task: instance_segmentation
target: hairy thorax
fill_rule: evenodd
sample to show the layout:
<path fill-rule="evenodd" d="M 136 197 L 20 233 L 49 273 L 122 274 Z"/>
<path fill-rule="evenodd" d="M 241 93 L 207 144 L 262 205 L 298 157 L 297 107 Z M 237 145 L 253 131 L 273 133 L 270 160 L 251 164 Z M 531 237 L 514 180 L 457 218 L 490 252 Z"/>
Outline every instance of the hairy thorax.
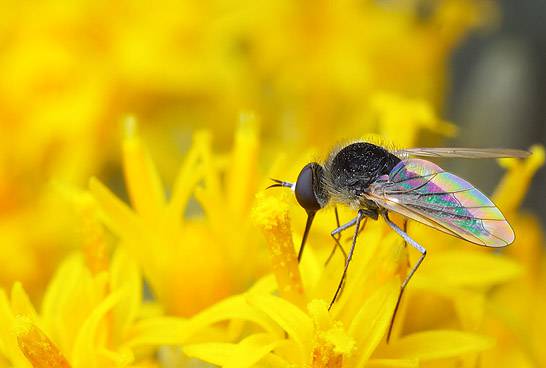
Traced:
<path fill-rule="evenodd" d="M 400 159 L 383 148 L 366 142 L 355 142 L 331 153 L 324 165 L 324 169 L 323 185 L 333 203 L 338 203 L 346 205 L 354 209 L 376 209 L 375 203 L 365 198 L 365 195 L 370 185 L 382 175 L 387 175 L 400 160 Z"/>

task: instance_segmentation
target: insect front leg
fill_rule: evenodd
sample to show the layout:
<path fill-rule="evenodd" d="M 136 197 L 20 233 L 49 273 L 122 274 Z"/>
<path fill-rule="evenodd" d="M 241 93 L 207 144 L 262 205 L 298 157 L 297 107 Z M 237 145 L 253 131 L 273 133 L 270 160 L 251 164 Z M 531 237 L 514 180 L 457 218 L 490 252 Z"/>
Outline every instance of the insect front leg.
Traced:
<path fill-rule="evenodd" d="M 410 280 L 416 271 L 423 261 L 427 253 L 426 249 L 419 244 L 414 240 L 403 230 L 397 225 L 389 219 L 387 212 L 382 213 L 384 218 L 387 223 L 396 233 L 402 237 L 406 244 L 408 243 L 420 252 L 421 254 L 419 258 L 415 264 L 411 269 L 402 283 L 400 288 L 400 292 L 397 301 L 391 322 L 389 328 L 387 336 L 387 342 L 389 341 L 392 330 L 397 312 L 399 308 L 402 297 L 405 289 Z"/>
<path fill-rule="evenodd" d="M 347 254 L 345 250 L 341 244 L 341 231 L 348 229 L 346 228 L 339 231 L 337 230 L 341 227 L 337 207 L 334 207 L 337 228 L 330 233 L 335 242 L 335 244 L 330 253 L 327 259 L 324 264 L 324 266 L 327 266 L 331 260 L 337 248 L 339 248 L 342 253 L 344 257 L 344 263 L 347 259 Z M 366 224 L 368 217 L 366 216 L 362 222 L 361 227 L 360 225 L 359 233 L 362 232 Z M 353 219 L 352 222 L 354 226 L 355 219 Z"/>
<path fill-rule="evenodd" d="M 359 210 L 355 218 L 349 222 L 339 227 L 331 233 L 334 235 L 352 226 L 355 226 L 355 231 L 353 237 L 352 244 L 346 259 L 344 268 L 343 273 L 335 293 L 333 298 L 330 304 L 329 309 L 330 310 L 339 295 L 346 277 L 348 267 L 353 255 L 354 250 L 356 243 L 357 238 L 359 234 L 361 220 L 365 217 L 365 210 Z"/>

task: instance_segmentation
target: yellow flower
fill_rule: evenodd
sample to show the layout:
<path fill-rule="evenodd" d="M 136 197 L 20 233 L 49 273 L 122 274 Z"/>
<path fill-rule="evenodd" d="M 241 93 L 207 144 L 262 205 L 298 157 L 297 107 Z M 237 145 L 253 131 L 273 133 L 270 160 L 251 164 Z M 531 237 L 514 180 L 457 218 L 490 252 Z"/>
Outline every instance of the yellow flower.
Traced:
<path fill-rule="evenodd" d="M 187 354 L 215 364 L 230 367 L 268 366 L 273 367 L 417 367 L 420 362 L 453 359 L 471 359 L 477 353 L 493 347 L 493 340 L 473 333 L 451 330 L 434 330 L 411 333 L 386 345 L 385 335 L 389 326 L 399 292 L 401 270 L 399 266 L 405 258 L 401 241 L 381 223 L 368 224 L 363 233 L 367 243 L 355 253 L 347 283 L 341 298 L 329 312 L 328 303 L 338 280 L 340 266 L 332 264 L 325 268 L 311 247 L 307 250 L 299 272 L 290 228 L 290 219 L 286 211 L 286 199 L 261 196 L 255 208 L 255 220 L 263 230 L 269 244 L 276 283 L 270 278 L 261 281 L 247 293 L 229 298 L 195 316 L 189 322 L 189 326 L 211 326 L 222 320 L 245 319 L 251 326 L 239 329 L 234 342 L 209 342 L 194 344 L 185 343 L 184 350 Z M 308 303 L 302 306 L 300 301 L 303 296 L 298 290 L 302 290 Z M 276 289 L 280 295 L 273 295 Z"/>
<path fill-rule="evenodd" d="M 495 340 L 475 333 L 482 330 L 487 316 L 487 299 L 492 289 L 520 277 L 523 268 L 506 257 L 481 251 L 478 247 L 461 248 L 460 241 L 418 225 L 410 225 L 411 234 L 417 238 L 425 237 L 433 250 L 436 243 L 440 243 L 412 282 L 398 315 L 390 345 L 384 341 L 398 295 L 400 279 L 406 272 L 407 257 L 400 240 L 380 222 L 368 224 L 362 235 L 367 242 L 356 251 L 343 295 L 330 313 L 327 308 L 340 273 L 340 264 L 333 262 L 325 269 L 322 264 L 331 242 L 318 237 L 310 244 L 300 270 L 294 252 L 287 199 L 259 195 L 253 217 L 265 234 L 276 282 L 269 278 L 264 279 L 246 293 L 227 298 L 191 318 L 181 330 L 177 343 L 182 344 L 186 354 L 220 365 L 239 367 L 267 364 L 271 366 L 350 367 L 365 366 L 417 366 L 421 361 L 436 366 L 448 362 L 472 366 L 481 359 L 479 353 L 493 348 Z M 514 187 L 518 190 L 526 186 L 538 164 L 536 150 L 535 155 L 525 163 L 529 173 Z M 230 323 L 214 332 L 214 326 L 223 321 Z M 390 124 L 396 124 L 400 120 L 392 119 Z M 237 175 L 249 176 L 239 170 Z M 228 196 L 223 202 L 231 202 Z M 319 229 L 325 225 L 318 223 Z"/>
<path fill-rule="evenodd" d="M 322 265 L 332 245 L 333 213 L 318 214 L 302 263 L 298 265 L 293 246 L 300 243 L 305 214 L 286 193 L 254 194 L 265 187 L 265 171 L 295 177 L 305 162 L 337 142 L 370 134 L 401 148 L 421 143 L 425 132 L 430 146 L 457 130 L 434 113 L 443 103 L 450 55 L 469 32 L 496 19 L 493 4 L 480 0 L 402 1 L 214 1 L 204 2 L 157 0 L 152 7 L 144 3 L 59 2 L 48 0 L 39 3 L 11 2 L 0 13 L 1 34 L 0 91 L 0 367 L 164 368 L 201 366 L 198 359 L 227 367 L 546 367 L 543 344 L 546 327 L 546 261 L 544 235 L 536 216 L 519 208 L 533 174 L 544 162 L 544 150 L 537 146 L 528 160 L 501 160 L 508 172 L 493 197 L 513 225 L 518 237 L 513 246 L 498 252 L 471 246 L 410 221 L 409 234 L 429 249 L 429 256 L 409 286 L 398 311 L 390 342 L 385 341 L 402 279 L 416 255 L 379 221 L 368 223 L 357 246 L 343 294 L 331 310 L 327 310 L 343 266 L 340 251 L 326 267 Z M 141 117 L 143 142 L 134 122 L 126 123 L 121 160 L 116 153 L 119 131 L 115 122 L 129 112 Z M 122 167 L 130 206 L 124 202 L 117 173 Z M 65 189 L 82 186 L 91 174 L 90 195 Z M 76 216 L 59 197 L 76 201 Z M 96 220 L 97 210 L 111 234 Z M 354 214 L 341 208 L 342 220 Z"/>
<path fill-rule="evenodd" d="M 215 131 L 216 147 L 228 148 L 240 109 L 253 109 L 262 119 L 266 146 L 280 142 L 291 152 L 300 152 L 312 143 L 320 147 L 367 132 L 379 133 L 370 114 L 370 103 L 377 91 L 424 100 L 436 107 L 441 105 L 444 93 L 445 70 L 451 52 L 469 31 L 488 22 L 492 10 L 487 1 L 445 0 L 436 3 L 423 15 L 420 2 L 393 1 L 386 4 L 375 1 L 318 2 L 312 5 L 290 1 L 250 3 L 246 1 L 177 2 L 158 0 L 153 6 L 132 2 L 117 6 L 81 1 L 60 7 L 58 1 L 47 0 L 33 5 L 17 2 L 6 4 L 1 11 L 2 46 L 0 64 L 0 261 L 0 284 L 8 288 L 16 280 L 23 281 L 34 299 L 40 299 L 45 284 L 64 255 L 75 246 L 70 235 L 75 225 L 70 218 L 50 218 L 49 213 L 65 214 L 48 185 L 49 179 L 81 186 L 92 174 L 113 183 L 119 163 L 115 149 L 119 134 L 116 122 L 129 111 L 144 118 L 143 128 L 165 178 L 175 174 L 180 150 L 187 148 L 188 132 L 204 127 Z M 17 243 L 17 247 L 3 245 Z"/>
<path fill-rule="evenodd" d="M 0 356 L 16 368 L 69 368 L 91 368 L 128 367 L 137 360 L 145 361 L 137 356 L 149 356 L 148 347 L 169 343 L 169 334 L 165 333 L 158 339 L 155 326 L 165 325 L 164 319 L 156 312 L 148 313 L 142 299 L 142 277 L 136 264 L 120 249 L 116 250 L 111 259 L 106 254 L 106 238 L 97 220 L 95 206 L 88 196 L 76 194 L 79 207 L 84 220 L 83 235 L 85 251 L 76 253 L 65 260 L 48 286 L 40 310 L 36 311 L 20 282 L 13 285 L 9 296 L 0 288 L 0 347 Z M 169 323 L 172 331 L 183 322 L 170 318 Z M 142 324 L 153 326 L 142 330 Z"/>
<path fill-rule="evenodd" d="M 377 121 L 379 135 L 389 140 L 399 147 L 410 147 L 419 141 L 419 133 L 425 129 L 440 135 L 451 137 L 455 135 L 456 131 L 456 127 L 449 123 L 443 121 L 437 117 L 433 110 L 432 106 L 421 99 L 404 99 L 392 94 L 384 93 L 377 93 L 372 96 L 370 104 L 370 121 Z"/>
<path fill-rule="evenodd" d="M 235 138 L 235 145 L 229 157 L 222 161 L 211 153 L 209 133 L 202 132 L 195 135 L 193 145 L 182 164 L 169 199 L 165 198 L 163 187 L 156 169 L 144 145 L 136 133 L 134 123 L 129 122 L 123 148 L 124 171 L 129 195 L 134 211 L 128 207 L 96 179 L 91 180 L 91 191 L 103 210 L 106 223 L 119 238 L 121 243 L 142 267 L 155 295 L 168 312 L 184 316 L 191 315 L 214 302 L 235 292 L 243 290 L 264 271 L 256 240 L 247 217 L 257 182 L 256 159 L 258 147 L 256 124 L 253 118 L 245 115 Z M 204 214 L 193 208 L 190 199 L 194 191 Z M 253 252 L 253 262 L 245 262 L 248 252 Z M 225 185 L 219 184 L 225 171 Z"/>

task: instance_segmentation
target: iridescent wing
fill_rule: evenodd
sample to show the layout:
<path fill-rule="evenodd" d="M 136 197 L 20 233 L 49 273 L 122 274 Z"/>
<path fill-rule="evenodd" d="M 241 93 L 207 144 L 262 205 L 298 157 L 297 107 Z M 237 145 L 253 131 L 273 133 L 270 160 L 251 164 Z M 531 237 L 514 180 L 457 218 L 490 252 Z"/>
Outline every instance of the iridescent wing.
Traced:
<path fill-rule="evenodd" d="M 463 158 L 471 158 L 475 159 L 490 158 L 524 158 L 529 156 L 530 152 L 524 150 L 491 148 L 487 149 L 467 148 L 411 148 L 407 149 L 403 149 L 392 152 L 399 157 L 406 158 L 410 156 L 427 157 Z"/>
<path fill-rule="evenodd" d="M 397 164 L 388 175 L 382 176 L 371 185 L 369 192 L 364 195 L 380 206 L 437 229 L 449 234 L 466 240 L 476 244 L 491 247 L 503 247 L 513 242 L 515 234 L 501 212 L 487 197 L 469 183 L 455 175 L 445 171 L 435 164 L 426 160 L 416 159 L 406 159 Z"/>

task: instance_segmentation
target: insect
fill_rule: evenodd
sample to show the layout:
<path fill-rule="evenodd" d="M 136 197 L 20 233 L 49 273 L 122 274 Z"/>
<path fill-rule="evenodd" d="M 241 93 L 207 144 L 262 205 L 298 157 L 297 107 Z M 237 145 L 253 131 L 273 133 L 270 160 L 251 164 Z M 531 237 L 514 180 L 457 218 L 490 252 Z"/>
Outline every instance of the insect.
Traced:
<path fill-rule="evenodd" d="M 427 253 L 426 249 L 410 237 L 405 230 L 393 222 L 389 217 L 390 212 L 398 213 L 406 219 L 414 220 L 451 235 L 482 246 L 493 247 L 505 247 L 514 241 L 514 232 L 500 211 L 488 198 L 472 185 L 458 176 L 445 171 L 434 163 L 416 157 L 489 158 L 513 157 L 518 158 L 528 157 L 529 152 L 520 150 L 508 149 L 432 148 L 416 148 L 390 151 L 380 146 L 365 142 L 356 142 L 334 150 L 323 164 L 312 162 L 303 167 L 295 183 L 272 179 L 275 183 L 269 187 L 287 187 L 294 191 L 297 202 L 307 213 L 307 219 L 298 255 L 298 262 L 301 258 L 316 212 L 330 204 L 348 206 L 358 212 L 348 223 L 340 225 L 336 206 L 335 209 L 337 227 L 330 233 L 336 244 L 327 262 L 338 247 L 345 256 L 344 270 L 330 305 L 330 309 L 341 291 L 361 228 L 368 218 L 376 220 L 381 216 L 393 231 L 420 253 L 420 257 L 411 268 L 402 283 L 395 314 L 406 286 L 423 261 Z M 345 252 L 339 241 L 342 232 L 355 226 L 349 253 Z"/>

